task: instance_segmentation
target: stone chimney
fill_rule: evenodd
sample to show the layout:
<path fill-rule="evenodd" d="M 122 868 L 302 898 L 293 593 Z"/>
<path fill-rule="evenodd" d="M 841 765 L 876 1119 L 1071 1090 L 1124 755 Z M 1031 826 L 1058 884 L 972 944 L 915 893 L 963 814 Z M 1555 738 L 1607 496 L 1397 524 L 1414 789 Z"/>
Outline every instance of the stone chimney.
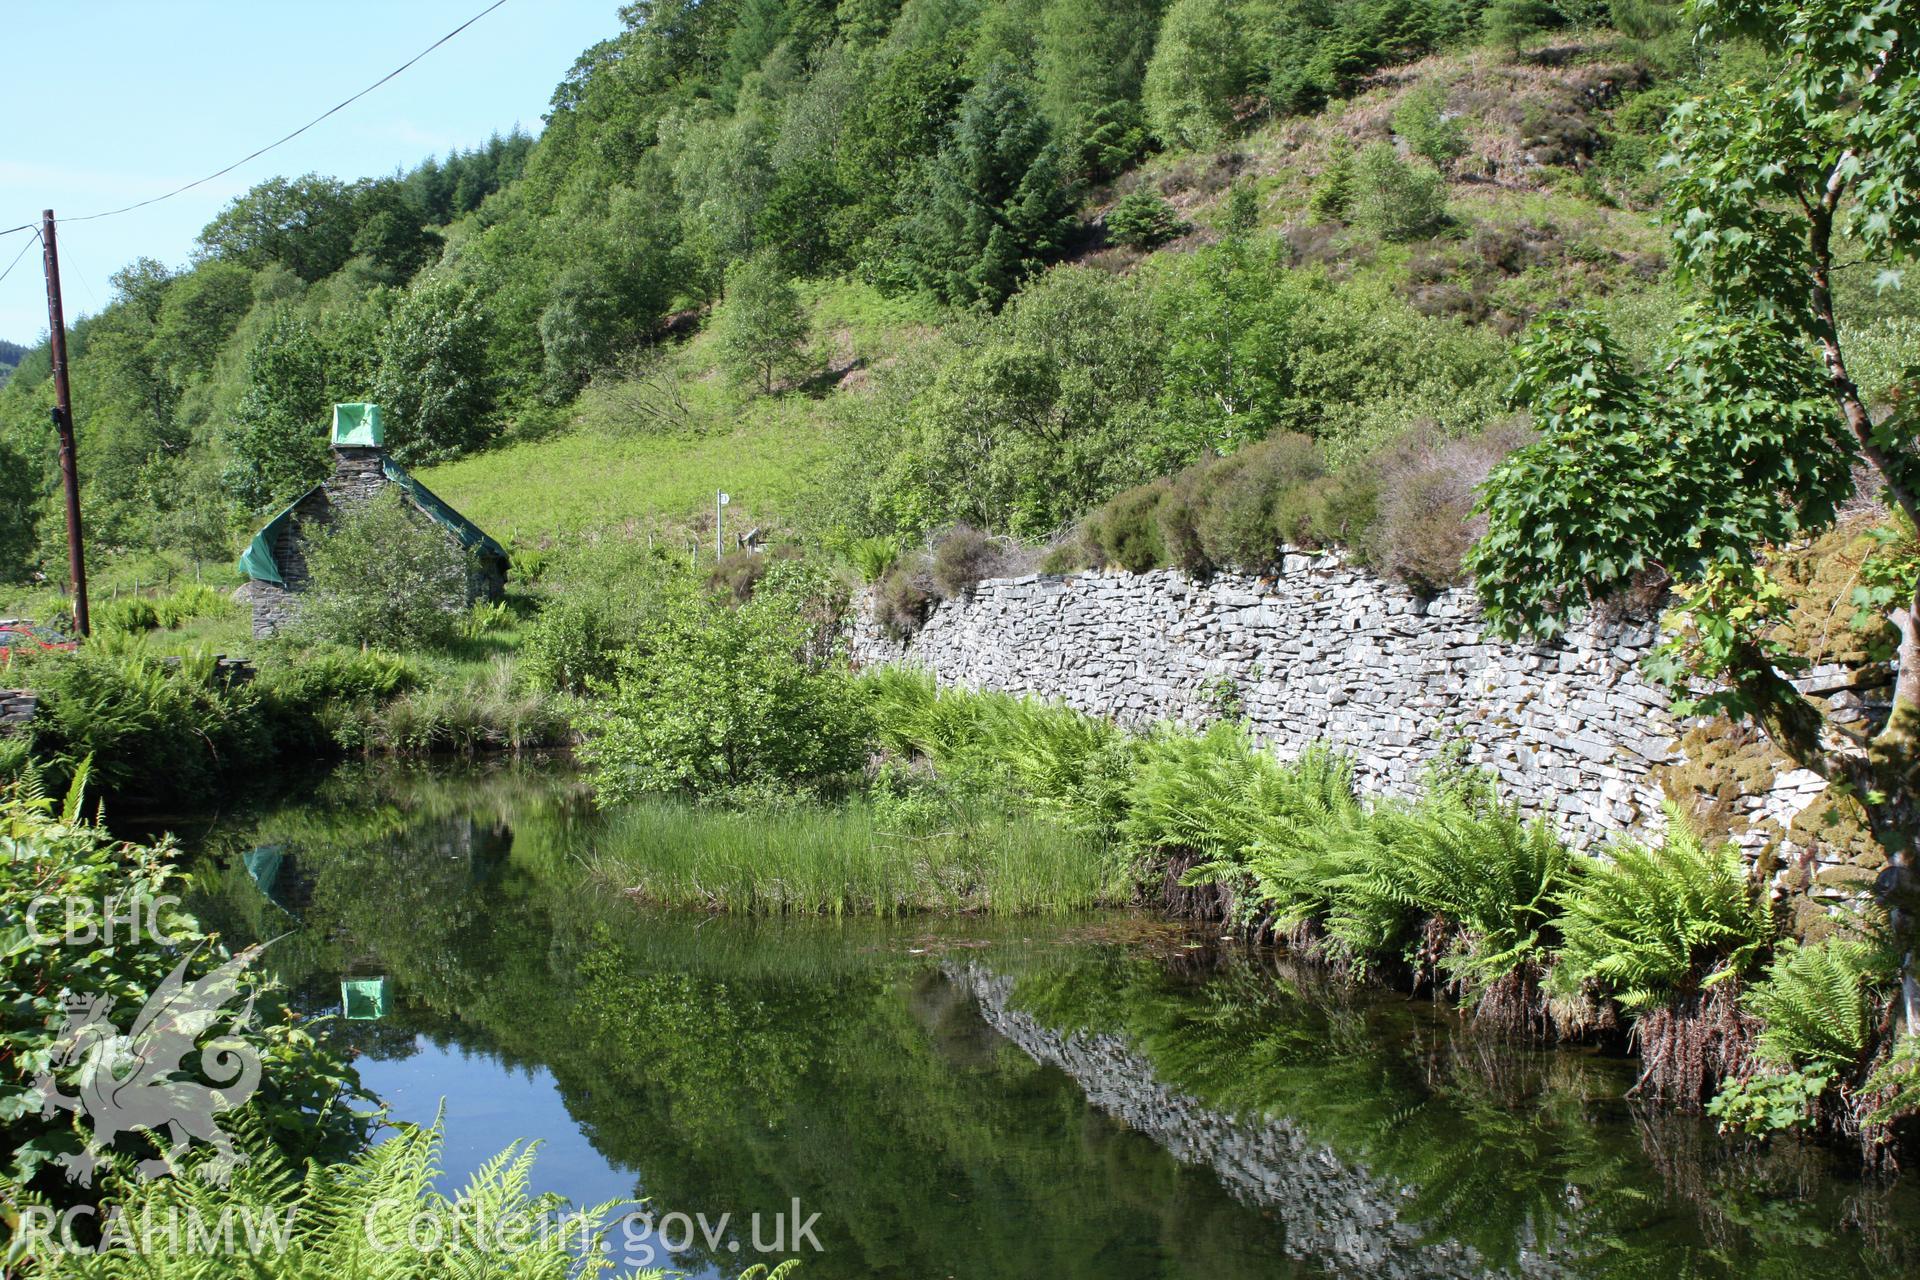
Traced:
<path fill-rule="evenodd" d="M 351 403 L 334 405 L 330 442 L 334 461 L 334 471 L 323 483 L 329 504 L 338 510 L 361 505 L 375 497 L 387 482 L 384 472 L 384 436 L 379 405 L 367 403 Z"/>

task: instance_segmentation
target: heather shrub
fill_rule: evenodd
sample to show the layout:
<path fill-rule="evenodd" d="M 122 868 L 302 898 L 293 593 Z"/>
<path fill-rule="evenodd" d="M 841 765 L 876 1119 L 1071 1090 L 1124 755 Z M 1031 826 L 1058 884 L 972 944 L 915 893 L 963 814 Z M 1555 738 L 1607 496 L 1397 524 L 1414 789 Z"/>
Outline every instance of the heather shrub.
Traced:
<path fill-rule="evenodd" d="M 772 551 L 741 548 L 722 557 L 708 574 L 708 584 L 711 589 L 724 593 L 737 604 L 751 599 L 755 588 L 776 561 L 799 558 L 799 551 L 792 547 L 782 547 Z"/>
<path fill-rule="evenodd" d="M 1093 567 L 1096 556 L 1087 539 L 1086 530 L 1083 526 L 1075 528 L 1070 535 L 1050 545 L 1042 554 L 1037 565 L 1037 571 L 1044 574 L 1062 574 L 1071 573 Z"/>
<path fill-rule="evenodd" d="M 1282 517 L 1295 524 L 1296 506 L 1282 502 L 1289 493 L 1325 474 L 1325 466 L 1311 438 L 1298 433 L 1283 433 L 1249 445 L 1215 465 L 1210 474 L 1205 501 L 1197 518 L 1198 533 L 1208 561 L 1217 566 L 1262 567 L 1273 562 L 1281 542 L 1288 539 L 1296 530 L 1282 527 Z"/>
<path fill-rule="evenodd" d="M 1168 555 L 1157 517 L 1157 510 L 1170 488 L 1169 481 L 1159 480 L 1124 491 L 1116 496 L 1090 517 L 1088 523 L 1091 539 L 1104 561 L 1132 572 L 1145 572 L 1168 564 Z"/>
<path fill-rule="evenodd" d="M 1465 582 L 1463 562 L 1468 549 L 1484 528 L 1484 520 L 1473 512 L 1477 488 L 1505 455 L 1525 443 L 1529 433 L 1524 426 L 1512 422 L 1497 425 L 1478 436 L 1461 439 L 1437 439 L 1433 425 L 1425 424 L 1382 453 L 1368 467 L 1378 478 L 1377 517 L 1363 536 L 1365 558 L 1381 572 L 1427 595 Z"/>
<path fill-rule="evenodd" d="M 1222 460 L 1207 456 L 1169 479 L 1166 490 L 1155 510 L 1155 517 L 1167 562 L 1191 574 L 1205 575 L 1217 567 L 1207 552 L 1198 526 L 1213 477 Z"/>
<path fill-rule="evenodd" d="M 1294 540 L 1304 544 L 1321 545 L 1338 544 L 1353 547 L 1359 559 L 1365 559 L 1363 536 L 1377 519 L 1379 490 L 1377 478 L 1369 466 L 1353 466 L 1335 475 L 1323 477 L 1300 487 L 1288 496 L 1291 504 L 1308 523 L 1307 535 Z"/>
<path fill-rule="evenodd" d="M 1005 558 L 1002 547 L 990 535 L 970 525 L 959 523 L 935 543 L 930 571 L 935 588 L 942 598 L 949 599 L 970 593 L 979 582 L 1000 572 Z"/>
<path fill-rule="evenodd" d="M 875 619 L 895 640 L 904 640 L 919 630 L 936 598 L 929 557 L 922 553 L 900 555 L 874 585 L 873 592 Z"/>

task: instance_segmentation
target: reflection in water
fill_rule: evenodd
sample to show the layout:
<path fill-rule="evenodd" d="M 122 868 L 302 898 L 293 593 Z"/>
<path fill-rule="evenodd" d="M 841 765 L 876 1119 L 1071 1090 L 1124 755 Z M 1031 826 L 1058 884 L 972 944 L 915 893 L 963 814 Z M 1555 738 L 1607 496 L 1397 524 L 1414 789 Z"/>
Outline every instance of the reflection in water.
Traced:
<path fill-rule="evenodd" d="M 1351 1275 L 1783 1276 L 1911 1274 L 1917 1263 L 1913 1188 L 1852 1184 L 1829 1154 L 1788 1145 L 1769 1150 L 1730 1146 L 1694 1119 L 1649 1116 L 1621 1101 L 1625 1064 L 1486 1042 L 1436 1007 L 1323 987 L 1258 955 L 1213 950 L 1168 927 L 1121 915 L 1066 922 L 749 921 L 641 913 L 605 889 L 578 885 L 579 857 L 604 831 L 565 777 L 505 769 L 342 772 L 301 802 L 202 833 L 204 915 L 237 941 L 284 935 L 266 954 L 309 1012 L 375 1012 L 326 1024 L 402 1118 L 424 1120 L 447 1098 L 452 1179 L 518 1136 L 548 1139 L 538 1176 L 579 1201 L 645 1195 L 654 1211 L 733 1215 L 728 1230 L 678 1261 L 732 1275 L 754 1260 L 745 1223 L 801 1205 L 821 1216 L 808 1276 L 1097 1277 Z"/>

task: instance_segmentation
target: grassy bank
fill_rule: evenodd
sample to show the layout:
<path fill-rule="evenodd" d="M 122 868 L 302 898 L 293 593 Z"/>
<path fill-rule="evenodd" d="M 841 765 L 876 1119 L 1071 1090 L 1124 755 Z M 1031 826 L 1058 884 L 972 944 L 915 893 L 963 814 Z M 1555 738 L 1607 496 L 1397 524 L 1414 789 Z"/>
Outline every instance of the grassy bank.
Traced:
<path fill-rule="evenodd" d="M 586 861 L 594 877 L 648 903 L 734 913 L 898 914 L 907 912 L 1062 913 L 1126 902 L 1130 879 L 1101 845 L 1040 818 L 969 803 L 945 812 L 904 813 L 899 807 L 860 798 L 837 807 L 808 803 L 761 813 L 697 807 L 681 800 L 655 798 L 637 801 L 616 812 Z"/>

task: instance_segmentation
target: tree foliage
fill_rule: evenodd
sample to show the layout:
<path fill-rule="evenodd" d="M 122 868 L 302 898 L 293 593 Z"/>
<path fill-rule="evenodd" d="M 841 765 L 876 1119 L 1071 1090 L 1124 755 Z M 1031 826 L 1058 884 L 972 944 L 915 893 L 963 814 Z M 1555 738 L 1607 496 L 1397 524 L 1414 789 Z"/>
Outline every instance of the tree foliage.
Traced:
<path fill-rule="evenodd" d="M 735 383 L 771 395 L 777 380 L 798 370 L 803 360 L 809 322 L 794 288 L 775 256 L 763 254 L 735 265 L 728 273 L 726 298 L 714 322 L 722 361 Z"/>
<path fill-rule="evenodd" d="M 386 486 L 373 500 L 333 515 L 327 526 L 309 531 L 304 552 L 312 581 L 299 606 L 299 630 L 321 640 L 350 645 L 374 645 L 397 649 L 432 648 L 451 638 L 457 618 L 467 603 L 471 560 L 454 536 L 417 509 L 394 486 Z"/>

